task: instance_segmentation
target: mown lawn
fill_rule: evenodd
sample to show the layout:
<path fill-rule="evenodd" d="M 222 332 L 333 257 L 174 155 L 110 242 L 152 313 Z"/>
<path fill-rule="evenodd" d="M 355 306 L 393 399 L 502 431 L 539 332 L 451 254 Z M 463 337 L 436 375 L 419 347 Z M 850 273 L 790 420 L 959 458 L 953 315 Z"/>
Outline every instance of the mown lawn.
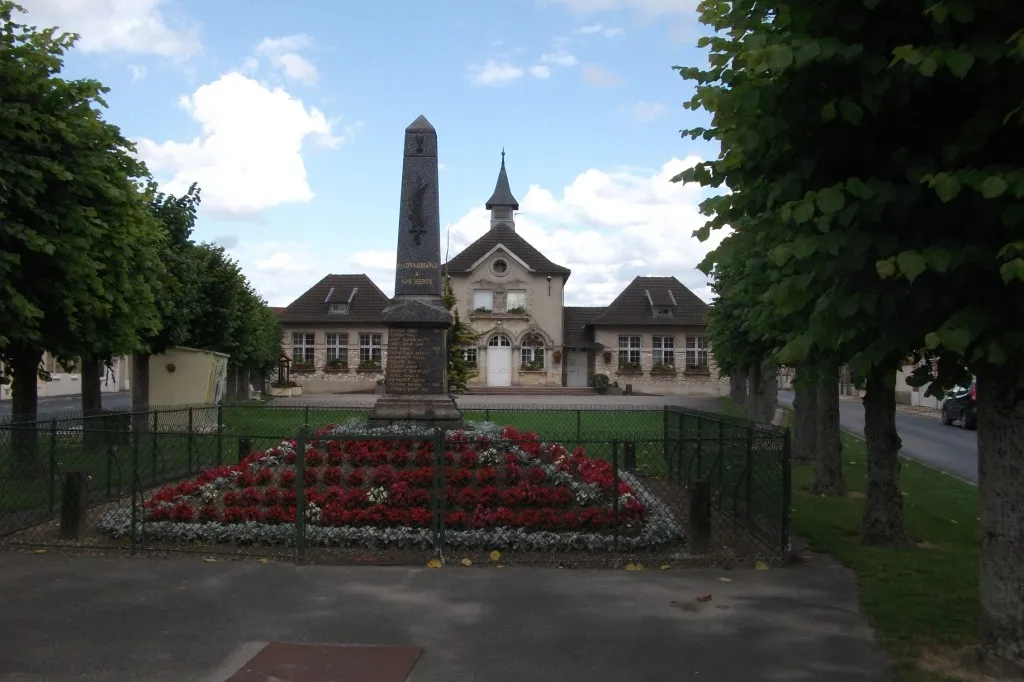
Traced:
<path fill-rule="evenodd" d="M 844 431 L 844 479 L 850 492 L 843 498 L 827 498 L 807 493 L 814 477 L 810 464 L 793 466 L 793 532 L 807 540 L 812 551 L 829 554 L 857 573 L 862 605 L 880 641 L 892 656 L 898 680 L 905 682 L 944 682 L 951 679 L 920 667 L 922 656 L 952 651 L 971 643 L 977 630 L 979 541 L 978 518 L 978 488 L 907 458 L 902 459 L 901 481 L 906 525 L 913 544 L 902 549 L 884 549 L 865 546 L 859 539 L 866 475 L 864 440 Z M 724 412 L 736 415 L 744 411 L 725 399 L 721 405 Z"/>

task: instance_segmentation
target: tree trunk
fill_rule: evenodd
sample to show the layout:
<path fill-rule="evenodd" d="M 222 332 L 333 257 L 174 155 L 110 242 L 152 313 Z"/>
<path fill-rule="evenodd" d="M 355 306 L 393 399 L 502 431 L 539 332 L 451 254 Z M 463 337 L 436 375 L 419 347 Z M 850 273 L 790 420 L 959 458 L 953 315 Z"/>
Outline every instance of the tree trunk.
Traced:
<path fill-rule="evenodd" d="M 730 373 L 730 398 L 736 405 L 745 405 L 747 397 L 747 372 L 740 371 Z"/>
<path fill-rule="evenodd" d="M 759 362 L 751 365 L 750 371 L 748 372 L 749 380 L 749 389 L 746 400 L 747 414 L 749 419 L 753 420 L 757 420 L 761 410 L 761 404 L 763 392 L 762 374 Z"/>
<path fill-rule="evenodd" d="M 768 422 L 772 422 L 778 403 L 778 370 L 772 363 L 766 362 L 761 365 L 761 396 L 759 400 L 760 413 L 758 417 L 759 421 Z"/>
<path fill-rule="evenodd" d="M 805 462 L 810 462 L 815 460 L 817 429 L 815 417 L 817 392 L 814 384 L 804 385 L 801 379 L 802 371 L 798 367 L 794 373 L 794 401 L 795 419 L 792 444 L 792 453 L 794 461 Z"/>
<path fill-rule="evenodd" d="M 10 463 L 13 477 L 22 480 L 38 477 L 44 475 L 44 468 L 38 456 L 38 379 L 39 366 L 43 355 L 41 350 L 26 348 L 8 348 L 4 354 L 9 358 L 12 377 L 11 391 L 12 403 L 12 429 L 11 437 L 12 459 Z"/>
<path fill-rule="evenodd" d="M 133 425 L 134 431 L 139 434 L 148 432 L 149 428 L 149 355 L 136 354 L 131 356 L 132 361 L 131 382 L 130 386 L 132 399 Z"/>
<path fill-rule="evenodd" d="M 812 485 L 812 492 L 819 495 L 840 496 L 845 495 L 845 486 L 842 470 L 842 449 L 839 404 L 839 389 L 835 368 L 828 367 L 819 379 L 815 390 L 815 414 L 814 418 L 816 435 L 814 466 L 814 481 Z"/>
<path fill-rule="evenodd" d="M 899 474 L 901 466 L 898 453 L 902 445 L 896 429 L 895 370 L 884 365 L 875 368 L 868 374 L 863 402 L 865 407 L 865 430 L 867 453 L 867 489 L 862 525 L 862 538 L 865 543 L 871 545 L 899 545 L 907 542 L 903 512 L 903 501 L 899 486 Z"/>
<path fill-rule="evenodd" d="M 101 379 L 104 367 L 102 362 L 84 355 L 81 359 L 81 400 L 83 419 L 83 436 L 84 444 L 87 449 L 94 450 L 102 446 L 102 427 L 98 415 L 102 414 L 102 400 Z"/>
<path fill-rule="evenodd" d="M 1024 672 L 1024 364 L 1013 367 L 979 369 L 977 377 L 980 520 L 980 580 L 979 649 L 987 663 L 1005 662 Z"/>

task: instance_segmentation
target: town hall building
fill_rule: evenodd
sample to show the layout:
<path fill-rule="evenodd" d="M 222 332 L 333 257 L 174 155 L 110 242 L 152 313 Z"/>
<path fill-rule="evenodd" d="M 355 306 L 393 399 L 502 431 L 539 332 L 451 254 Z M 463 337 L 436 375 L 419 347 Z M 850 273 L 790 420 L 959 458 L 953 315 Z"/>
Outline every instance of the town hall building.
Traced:
<path fill-rule="evenodd" d="M 630 384 L 636 392 L 661 394 L 720 395 L 727 390 L 728 380 L 719 377 L 706 337 L 708 305 L 673 277 L 635 277 L 607 307 L 564 307 L 564 289 L 571 273 L 568 267 L 552 262 L 515 231 L 515 212 L 520 208 L 511 190 L 503 155 L 495 190 L 485 205 L 490 214 L 490 230 L 444 264 L 442 274 L 450 278 L 461 319 L 467 320 L 478 335 L 477 343 L 462 352 L 477 374 L 469 383 L 470 388 L 521 388 L 525 393 L 533 387 L 585 388 L 593 385 L 595 375 L 602 374 L 621 387 Z M 383 380 L 387 357 L 387 330 L 380 318 L 390 299 L 364 274 L 327 276 L 278 313 L 284 329 L 283 347 L 291 362 L 291 377 L 308 393 L 335 393 L 368 390 Z"/>

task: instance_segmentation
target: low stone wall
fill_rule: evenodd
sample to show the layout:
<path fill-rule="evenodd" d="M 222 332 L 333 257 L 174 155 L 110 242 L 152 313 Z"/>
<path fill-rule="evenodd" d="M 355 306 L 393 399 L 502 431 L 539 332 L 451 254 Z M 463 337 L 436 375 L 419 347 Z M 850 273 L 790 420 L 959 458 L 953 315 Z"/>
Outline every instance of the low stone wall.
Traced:
<path fill-rule="evenodd" d="M 361 392 L 374 389 L 378 383 L 385 375 L 383 371 L 348 370 L 344 371 L 327 371 L 321 370 L 308 373 L 291 373 L 291 380 L 303 387 L 303 394 L 321 394 L 355 392 Z"/>

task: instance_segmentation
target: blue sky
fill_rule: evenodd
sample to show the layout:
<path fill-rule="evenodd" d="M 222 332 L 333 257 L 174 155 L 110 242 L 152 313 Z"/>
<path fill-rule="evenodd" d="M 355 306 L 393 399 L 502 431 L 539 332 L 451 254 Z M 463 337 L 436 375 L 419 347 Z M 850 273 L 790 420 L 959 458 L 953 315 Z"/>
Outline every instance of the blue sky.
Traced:
<path fill-rule="evenodd" d="M 706 278 L 694 268 L 713 243 L 701 244 L 689 236 L 703 221 L 696 209 L 702 192 L 667 181 L 689 162 L 716 154 L 712 145 L 681 139 L 679 129 L 704 123 L 704 116 L 681 108 L 693 91 L 670 67 L 704 63 L 705 55 L 694 46 L 701 29 L 692 0 L 385 0 L 375 3 L 249 0 L 22 0 L 32 22 L 78 32 L 82 41 L 66 62 L 68 75 L 97 77 L 111 88 L 108 117 L 135 141 L 157 179 L 172 193 L 199 181 L 204 197 L 196 238 L 224 243 L 271 305 L 285 305 L 328 272 L 366 272 L 389 294 L 393 287 L 403 128 L 422 113 L 438 128 L 442 229 L 450 229 L 453 252 L 484 232 L 487 226 L 483 204 L 492 192 L 504 146 L 512 189 L 521 205 L 516 228 L 549 258 L 573 269 L 566 294 L 568 304 L 606 304 L 635 275 L 675 275 L 707 300 Z"/>

